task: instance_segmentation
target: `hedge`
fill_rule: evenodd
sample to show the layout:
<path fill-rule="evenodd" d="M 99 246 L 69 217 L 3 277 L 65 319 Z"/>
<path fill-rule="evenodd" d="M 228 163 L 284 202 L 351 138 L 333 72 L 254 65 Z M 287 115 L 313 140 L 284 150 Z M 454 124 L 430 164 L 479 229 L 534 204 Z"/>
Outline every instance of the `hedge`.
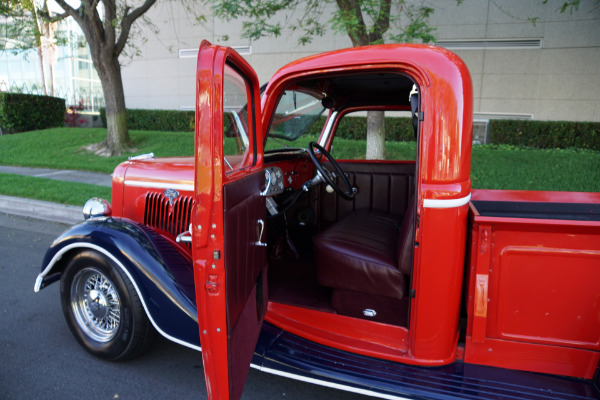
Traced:
<path fill-rule="evenodd" d="M 385 119 L 385 137 L 387 141 L 415 141 L 411 118 L 402 117 L 388 118 Z M 339 124 L 336 133 L 336 137 L 340 137 L 345 139 L 360 140 L 366 140 L 367 126 L 367 117 L 343 117 Z M 325 122 L 325 117 L 320 117 L 320 120 L 315 122 L 308 130 L 307 134 L 318 136 L 320 134 Z"/>
<path fill-rule="evenodd" d="M 12 133 L 64 126 L 66 108 L 64 99 L 48 96 L 43 96 L 15 93 L 0 92 L 0 128 L 3 133 Z"/>
<path fill-rule="evenodd" d="M 488 128 L 492 143 L 541 148 L 576 148 L 591 149 L 600 151 L 600 122 L 545 121 L 517 120 L 490 120 Z M 138 130 L 177 131 L 194 131 L 194 111 L 127 109 L 127 122 L 129 129 Z M 387 141 L 414 141 L 411 118 L 399 117 L 397 118 L 386 118 L 385 128 Z M 340 122 L 336 135 L 345 139 L 366 140 L 367 124 L 366 117 L 345 117 Z M 320 134 L 326 118 L 322 116 L 308 129 L 307 134 L 316 136 Z M 104 128 L 106 126 L 105 109 L 101 109 L 101 117 Z"/>
<path fill-rule="evenodd" d="M 137 130 L 164 131 L 194 131 L 194 111 L 166 110 L 129 109 L 127 110 L 127 123 L 128 129 Z M 101 108 L 100 115 L 102 121 L 103 127 L 107 127 L 106 120 L 106 112 L 105 108 Z"/>
<path fill-rule="evenodd" d="M 506 144 L 520 146 L 525 146 L 539 148 L 575 148 L 590 149 L 600 151 L 600 122 L 594 122 L 548 121 L 522 120 L 490 120 L 488 127 L 491 138 L 491 142 L 495 144 Z"/>

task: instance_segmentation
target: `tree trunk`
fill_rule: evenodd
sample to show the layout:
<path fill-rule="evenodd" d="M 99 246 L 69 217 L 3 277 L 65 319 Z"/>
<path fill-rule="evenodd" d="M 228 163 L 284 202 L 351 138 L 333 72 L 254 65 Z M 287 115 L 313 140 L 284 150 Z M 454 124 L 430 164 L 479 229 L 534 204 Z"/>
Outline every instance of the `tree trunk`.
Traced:
<path fill-rule="evenodd" d="M 44 57 L 43 50 L 41 45 L 42 44 L 38 45 L 38 58 L 40 67 L 41 75 L 42 87 L 43 93 L 44 95 L 48 95 L 46 84 L 45 68 L 44 63 Z"/>
<path fill-rule="evenodd" d="M 367 138 L 366 159 L 377 159 L 382 160 L 386 158 L 385 147 L 385 115 L 383 111 L 369 111 L 367 114 Z"/>
<path fill-rule="evenodd" d="M 346 31 L 352 43 L 353 47 L 364 46 L 377 43 L 383 43 L 383 36 L 389 28 L 390 24 L 390 20 L 391 0 L 381 0 L 379 3 L 379 10 L 377 18 L 373 22 L 373 26 L 368 28 L 363 17 L 363 13 L 361 7 L 361 2 L 357 0 L 336 0 L 337 6 L 346 19 L 345 25 Z M 385 159 L 385 120 L 383 111 L 368 111 L 367 116 L 367 140 L 366 159 Z"/>
<path fill-rule="evenodd" d="M 130 140 L 127 127 L 126 118 L 126 111 L 121 73 L 120 66 L 117 60 L 107 60 L 101 67 L 97 69 L 104 95 L 106 112 L 107 126 L 107 138 L 97 150 L 96 153 L 100 155 L 111 156 L 120 155 L 130 150 Z"/>

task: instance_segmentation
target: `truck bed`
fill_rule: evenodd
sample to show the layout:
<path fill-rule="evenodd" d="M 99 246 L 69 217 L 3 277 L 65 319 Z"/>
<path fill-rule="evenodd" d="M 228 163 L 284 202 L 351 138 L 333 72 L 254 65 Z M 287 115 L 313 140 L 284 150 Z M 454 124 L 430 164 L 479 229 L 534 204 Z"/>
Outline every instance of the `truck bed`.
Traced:
<path fill-rule="evenodd" d="M 468 297 L 466 301 L 468 318 L 465 361 L 487 365 L 592 379 L 600 361 L 600 230 L 600 193 L 489 191 L 474 191 L 470 208 L 470 236 L 467 261 Z"/>
<path fill-rule="evenodd" d="M 486 200 L 482 201 L 472 201 L 481 216 L 488 217 L 519 218 L 545 219 L 560 220 L 587 221 L 600 221 L 600 204 L 580 203 L 529 202 L 521 201 L 495 201 Z"/>

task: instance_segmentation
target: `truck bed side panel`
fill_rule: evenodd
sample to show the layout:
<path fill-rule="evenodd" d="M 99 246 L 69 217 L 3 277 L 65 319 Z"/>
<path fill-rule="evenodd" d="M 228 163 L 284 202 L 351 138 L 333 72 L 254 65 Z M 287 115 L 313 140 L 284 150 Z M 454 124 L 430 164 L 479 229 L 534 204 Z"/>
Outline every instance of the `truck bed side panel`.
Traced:
<path fill-rule="evenodd" d="M 587 378 L 592 379 L 600 358 L 600 255 L 600 221 L 578 221 L 523 218 L 491 217 L 479 215 L 478 209 L 471 203 L 473 239 L 470 257 L 467 345 L 465 351 L 465 361 L 504 367 Z"/>

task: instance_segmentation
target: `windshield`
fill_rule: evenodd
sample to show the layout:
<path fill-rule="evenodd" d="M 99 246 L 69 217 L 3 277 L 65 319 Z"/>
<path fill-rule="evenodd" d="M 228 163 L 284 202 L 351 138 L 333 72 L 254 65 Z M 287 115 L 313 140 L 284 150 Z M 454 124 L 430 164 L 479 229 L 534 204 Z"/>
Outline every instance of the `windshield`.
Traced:
<path fill-rule="evenodd" d="M 284 140 L 284 142 L 276 140 L 279 143 L 285 145 L 286 142 L 293 142 L 305 134 L 314 135 L 319 135 L 321 131 L 322 123 L 316 124 L 315 123 L 325 110 L 319 98 L 304 92 L 293 90 L 286 90 L 282 95 L 280 99 L 271 122 L 268 135 L 269 138 L 280 139 Z M 318 125 L 318 130 L 309 130 L 313 124 Z"/>

